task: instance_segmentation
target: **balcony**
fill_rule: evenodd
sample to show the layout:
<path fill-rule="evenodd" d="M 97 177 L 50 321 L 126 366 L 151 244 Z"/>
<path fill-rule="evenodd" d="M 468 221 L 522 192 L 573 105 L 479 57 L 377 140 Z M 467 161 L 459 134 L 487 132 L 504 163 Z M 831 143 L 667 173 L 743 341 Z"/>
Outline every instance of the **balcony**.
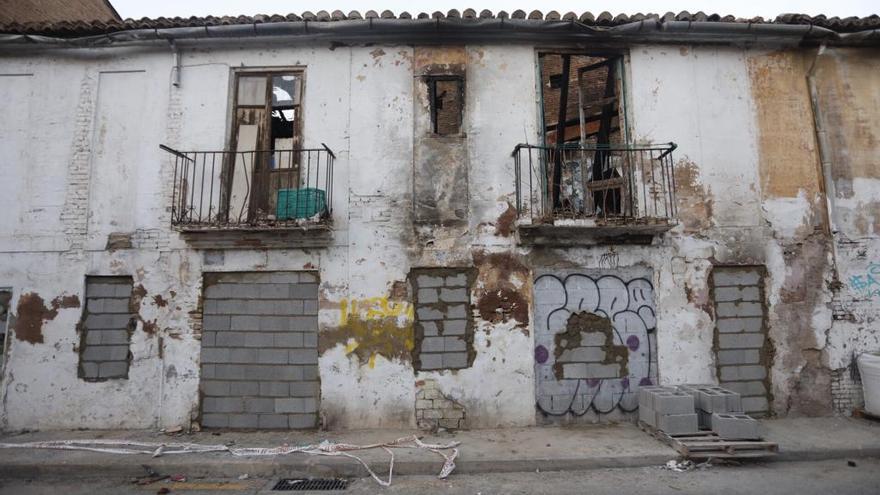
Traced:
<path fill-rule="evenodd" d="M 189 242 L 215 248 L 231 247 L 320 246 L 329 243 L 331 231 L 334 154 L 325 144 L 320 148 L 261 151 L 179 151 L 160 144 L 174 162 L 174 177 L 171 210 L 171 226 L 180 231 Z"/>
<path fill-rule="evenodd" d="M 560 146 L 517 145 L 512 154 L 515 166 L 517 222 L 521 240 L 525 243 L 551 245 L 575 245 L 609 243 L 650 244 L 654 238 L 675 226 L 675 186 L 672 153 L 677 147 L 674 143 L 655 145 L 585 145 L 567 143 Z"/>

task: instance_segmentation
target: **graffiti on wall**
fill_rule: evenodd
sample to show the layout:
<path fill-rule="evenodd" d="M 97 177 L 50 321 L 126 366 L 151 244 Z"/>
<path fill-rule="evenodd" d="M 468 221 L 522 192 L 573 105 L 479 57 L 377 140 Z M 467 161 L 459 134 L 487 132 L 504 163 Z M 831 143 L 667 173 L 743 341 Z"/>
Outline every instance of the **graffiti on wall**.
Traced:
<path fill-rule="evenodd" d="M 381 355 L 387 359 L 409 360 L 414 344 L 413 330 L 414 306 L 409 301 L 392 300 L 385 296 L 360 299 L 341 299 L 340 304 L 340 322 L 337 328 L 322 332 L 318 347 L 323 352 L 339 344 L 343 345 L 347 356 L 355 355 L 362 362 L 371 368 L 375 367 L 377 356 Z"/>
<path fill-rule="evenodd" d="M 864 298 L 870 300 L 876 296 L 880 296 L 880 263 L 871 262 L 867 267 L 863 273 L 850 276 L 849 281 L 851 289 Z"/>
<path fill-rule="evenodd" d="M 633 412 L 638 408 L 638 388 L 656 382 L 656 342 L 654 338 L 656 324 L 652 282 L 645 276 L 621 276 L 620 270 L 606 271 L 599 273 L 544 274 L 537 277 L 534 284 L 536 339 L 535 356 L 537 409 L 547 416 L 582 416 L 591 411 L 600 416 L 614 411 Z"/>

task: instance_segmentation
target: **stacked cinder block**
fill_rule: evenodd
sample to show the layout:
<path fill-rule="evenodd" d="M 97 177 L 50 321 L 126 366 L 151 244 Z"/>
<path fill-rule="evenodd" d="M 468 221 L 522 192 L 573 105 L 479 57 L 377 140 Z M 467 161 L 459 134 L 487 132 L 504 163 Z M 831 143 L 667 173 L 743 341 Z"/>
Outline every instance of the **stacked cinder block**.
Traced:
<path fill-rule="evenodd" d="M 672 387 L 649 386 L 640 388 L 639 404 L 640 408 L 640 419 L 644 422 L 671 435 L 679 435 L 698 432 L 698 417 L 695 411 L 695 401 L 692 395 L 679 391 Z"/>
<path fill-rule="evenodd" d="M 731 440 L 738 439 L 752 439 L 761 438 L 760 425 L 755 419 L 743 414 L 743 402 L 740 394 L 721 387 L 709 385 L 683 385 L 678 387 L 679 390 L 694 397 L 698 415 L 700 428 L 712 430 L 722 438 Z"/>
<path fill-rule="evenodd" d="M 135 326 L 135 316 L 131 307 L 133 281 L 131 277 L 88 276 L 86 280 L 86 308 L 80 328 L 82 335 L 79 369 L 79 376 L 89 381 L 124 378 L 128 377 L 130 354 L 129 350 L 130 336 Z"/>
<path fill-rule="evenodd" d="M 466 411 L 462 405 L 441 393 L 435 380 L 418 381 L 419 389 L 416 396 L 416 417 L 419 428 L 423 430 L 436 430 L 441 427 L 452 430 L 466 428 Z"/>
<path fill-rule="evenodd" d="M 416 325 L 416 348 L 414 354 L 417 369 L 424 370 L 457 369 L 469 367 L 468 352 L 472 338 L 472 331 L 468 314 L 470 302 L 470 292 L 468 274 L 467 270 L 435 269 L 413 270 L 416 276 L 412 279 L 415 291 Z"/>

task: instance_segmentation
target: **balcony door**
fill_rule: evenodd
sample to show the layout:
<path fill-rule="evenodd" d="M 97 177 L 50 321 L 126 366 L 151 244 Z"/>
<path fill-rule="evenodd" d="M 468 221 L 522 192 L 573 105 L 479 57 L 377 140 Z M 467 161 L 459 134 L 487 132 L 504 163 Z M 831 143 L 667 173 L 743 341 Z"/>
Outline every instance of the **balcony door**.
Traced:
<path fill-rule="evenodd" d="M 279 191 L 297 189 L 300 185 L 299 163 L 302 134 L 301 100 L 303 75 L 302 71 L 287 71 L 253 72 L 237 72 L 235 83 L 235 101 L 232 126 L 232 153 L 227 165 L 226 184 L 229 221 L 239 223 L 251 223 L 274 220 Z"/>

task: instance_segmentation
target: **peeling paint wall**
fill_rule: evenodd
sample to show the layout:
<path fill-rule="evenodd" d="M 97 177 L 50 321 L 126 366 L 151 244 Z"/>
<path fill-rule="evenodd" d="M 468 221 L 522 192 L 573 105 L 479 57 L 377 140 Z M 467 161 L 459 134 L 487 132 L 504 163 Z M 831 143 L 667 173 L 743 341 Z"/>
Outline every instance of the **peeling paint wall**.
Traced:
<path fill-rule="evenodd" d="M 626 63 L 627 125 L 634 142 L 675 142 L 680 224 L 650 245 L 527 247 L 517 244 L 514 173 L 510 153 L 518 142 L 537 143 L 540 135 L 535 48 L 527 45 L 449 47 L 226 44 L 182 49 L 181 87 L 169 84 L 172 56 L 165 48 L 116 48 L 59 50 L 0 56 L 0 159 L 17 167 L 0 184 L 0 287 L 13 289 L 9 347 L 0 388 L 3 428 L 141 428 L 192 424 L 198 420 L 203 272 L 316 271 L 319 275 L 320 418 L 325 428 L 416 427 L 427 382 L 436 397 L 448 398 L 470 428 L 531 425 L 542 420 L 536 408 L 536 273 L 642 273 L 652 286 L 656 325 L 656 375 L 659 383 L 717 383 L 713 344 L 716 314 L 708 279 L 716 265 L 763 265 L 773 414 L 824 414 L 831 410 L 833 387 L 857 351 L 880 348 L 876 326 L 880 296 L 870 291 L 869 275 L 880 281 L 876 198 L 880 196 L 876 155 L 880 113 L 877 51 L 829 49 L 814 62 L 815 50 L 715 47 L 633 46 Z M 332 243 L 324 248 L 195 249 L 169 227 L 173 162 L 158 149 L 160 142 L 179 149 L 222 150 L 227 142 L 232 67 L 305 67 L 303 135 L 305 145 L 327 144 L 336 153 Z M 406 282 L 413 268 L 473 269 L 468 368 L 414 371 L 414 297 Z M 137 292 L 128 379 L 86 382 L 77 377 L 80 320 L 86 275 L 131 276 Z M 462 136 L 429 137 L 430 111 L 421 76 L 446 72 L 465 75 Z M 833 183 L 826 184 L 806 77 L 813 66 Z M 52 112 L 41 111 L 42 101 L 57 102 Z"/>

